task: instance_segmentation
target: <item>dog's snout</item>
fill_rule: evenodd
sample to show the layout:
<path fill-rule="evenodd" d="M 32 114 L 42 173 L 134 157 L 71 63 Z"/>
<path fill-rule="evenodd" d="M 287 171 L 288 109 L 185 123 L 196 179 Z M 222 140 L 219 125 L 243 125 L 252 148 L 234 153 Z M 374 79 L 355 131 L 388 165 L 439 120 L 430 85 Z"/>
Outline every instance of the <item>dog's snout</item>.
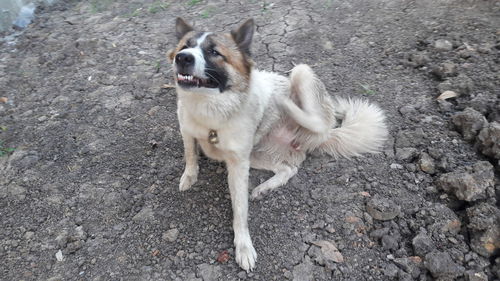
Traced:
<path fill-rule="evenodd" d="M 184 67 L 190 66 L 194 64 L 195 59 L 193 55 L 188 53 L 178 53 L 175 57 L 176 64 L 177 64 Z"/>

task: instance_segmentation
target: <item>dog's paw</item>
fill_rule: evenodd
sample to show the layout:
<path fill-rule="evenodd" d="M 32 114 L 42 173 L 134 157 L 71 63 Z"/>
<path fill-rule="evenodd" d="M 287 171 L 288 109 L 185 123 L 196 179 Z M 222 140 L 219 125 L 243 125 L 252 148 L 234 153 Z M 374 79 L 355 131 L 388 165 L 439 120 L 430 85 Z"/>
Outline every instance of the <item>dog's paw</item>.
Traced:
<path fill-rule="evenodd" d="M 247 272 L 251 271 L 255 268 L 255 264 L 257 259 L 257 254 L 254 248 L 250 239 L 249 237 L 246 242 L 238 243 L 236 245 L 236 252 L 235 250 L 236 257 L 236 261 L 241 268 Z"/>
<path fill-rule="evenodd" d="M 261 185 L 260 185 L 256 187 L 255 187 L 252 192 L 250 197 L 252 201 L 253 200 L 259 200 L 263 198 L 265 194 L 266 194 L 271 190 L 265 186 Z"/>
<path fill-rule="evenodd" d="M 193 184 L 197 181 L 197 173 L 189 173 L 188 171 L 184 171 L 183 175 L 181 177 L 179 186 L 179 190 L 181 191 L 185 191 L 191 188 Z"/>

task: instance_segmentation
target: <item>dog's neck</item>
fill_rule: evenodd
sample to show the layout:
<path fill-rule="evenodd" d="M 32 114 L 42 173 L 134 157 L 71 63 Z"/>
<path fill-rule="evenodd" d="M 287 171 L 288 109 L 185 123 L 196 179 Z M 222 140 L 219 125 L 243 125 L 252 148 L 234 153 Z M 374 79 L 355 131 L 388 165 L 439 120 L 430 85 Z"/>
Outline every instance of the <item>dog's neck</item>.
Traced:
<path fill-rule="evenodd" d="M 184 108 L 192 117 L 202 123 L 217 123 L 219 124 L 227 122 L 235 113 L 239 111 L 244 104 L 248 93 L 239 93 L 228 90 L 222 93 L 198 93 L 184 90 L 181 88 L 177 88 L 178 97 Z"/>

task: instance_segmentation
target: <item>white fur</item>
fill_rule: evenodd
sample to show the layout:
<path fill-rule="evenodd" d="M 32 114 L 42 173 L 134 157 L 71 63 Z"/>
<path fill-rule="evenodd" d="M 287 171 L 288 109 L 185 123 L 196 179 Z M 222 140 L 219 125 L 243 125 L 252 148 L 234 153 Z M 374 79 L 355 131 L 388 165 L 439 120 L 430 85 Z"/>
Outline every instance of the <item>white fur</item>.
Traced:
<path fill-rule="evenodd" d="M 274 171 L 275 175 L 252 191 L 252 198 L 259 198 L 265 193 L 285 184 L 295 174 L 308 152 L 318 149 L 334 156 L 353 156 L 365 152 L 375 152 L 380 149 L 387 135 L 383 112 L 376 106 L 365 101 L 355 100 L 331 99 L 323 84 L 307 65 L 298 65 L 292 71 L 290 79 L 277 74 L 253 69 L 251 75 L 248 91 L 243 93 L 228 91 L 216 93 L 210 89 L 196 89 L 196 92 L 178 87 L 178 114 L 181 132 L 184 143 L 186 167 L 180 182 L 179 190 L 187 190 L 196 182 L 198 171 L 196 141 L 208 157 L 226 162 L 228 170 L 228 179 L 233 211 L 233 227 L 235 235 L 236 261 L 246 271 L 254 269 L 257 256 L 251 240 L 247 224 L 248 210 L 248 179 L 250 167 Z M 208 143 L 209 130 L 216 130 L 219 142 L 215 144 Z M 335 128 L 339 117 L 343 120 L 341 127 Z"/>
<path fill-rule="evenodd" d="M 182 50 L 177 53 L 187 53 L 193 55 L 195 59 L 195 63 L 193 71 L 193 75 L 200 78 L 206 79 L 208 78 L 205 74 L 205 72 L 206 62 L 205 62 L 201 46 L 202 42 L 203 43 L 207 36 L 211 34 L 210 32 L 206 32 L 198 38 L 196 46 Z M 174 65 L 175 63 L 175 58 L 174 60 Z"/>

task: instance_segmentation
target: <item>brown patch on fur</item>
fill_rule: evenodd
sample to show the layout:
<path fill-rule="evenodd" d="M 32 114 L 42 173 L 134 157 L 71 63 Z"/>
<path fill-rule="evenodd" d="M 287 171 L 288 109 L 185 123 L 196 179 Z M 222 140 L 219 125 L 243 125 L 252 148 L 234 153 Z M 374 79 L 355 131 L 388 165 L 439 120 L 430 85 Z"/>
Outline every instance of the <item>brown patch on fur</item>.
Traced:
<path fill-rule="evenodd" d="M 212 62 L 225 69 L 228 73 L 232 90 L 240 91 L 246 91 L 248 87 L 252 66 L 253 68 L 253 61 L 240 51 L 230 34 L 212 34 L 206 44 L 215 44 L 215 48 L 223 57 L 211 59 Z"/>
<path fill-rule="evenodd" d="M 232 42 L 229 44 L 222 44 L 221 48 L 226 55 L 226 58 L 229 64 L 231 64 L 234 68 L 248 79 L 250 78 L 250 73 L 254 63 L 250 58 L 239 50 L 235 43 L 230 34 L 224 34 L 225 40 Z M 231 45 L 230 47 L 226 47 L 227 45 Z"/>

